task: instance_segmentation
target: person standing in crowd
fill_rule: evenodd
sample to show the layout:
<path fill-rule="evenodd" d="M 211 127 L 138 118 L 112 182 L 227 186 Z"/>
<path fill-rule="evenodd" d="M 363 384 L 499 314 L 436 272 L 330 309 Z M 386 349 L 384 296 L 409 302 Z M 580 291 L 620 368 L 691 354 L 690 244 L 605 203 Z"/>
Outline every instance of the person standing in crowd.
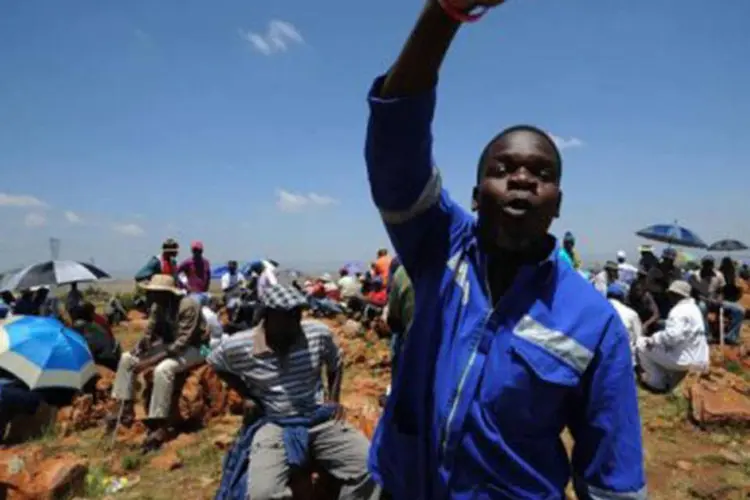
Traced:
<path fill-rule="evenodd" d="M 619 279 L 626 285 L 630 287 L 637 277 L 638 269 L 627 261 L 627 255 L 625 251 L 621 250 L 617 252 L 617 262 Z"/>
<path fill-rule="evenodd" d="M 387 249 L 382 248 L 378 250 L 377 255 L 376 261 L 374 262 L 374 266 L 375 276 L 380 278 L 384 286 L 387 286 L 389 279 L 389 273 L 391 265 L 392 258 L 389 254 Z"/>
<path fill-rule="evenodd" d="M 632 354 L 633 366 L 637 365 L 635 356 L 637 341 L 643 334 L 642 324 L 637 312 L 626 305 L 627 293 L 627 288 L 620 283 L 613 283 L 607 287 L 607 297 L 610 303 L 618 314 L 623 323 L 627 329 L 630 342 L 630 346 Z"/>
<path fill-rule="evenodd" d="M 179 252 L 179 245 L 177 241 L 169 237 L 162 245 L 162 250 L 161 255 L 152 257 L 135 275 L 135 280 L 138 282 L 150 280 L 155 274 L 167 274 L 177 278 L 177 264 L 176 259 Z"/>
<path fill-rule="evenodd" d="M 630 287 L 628 295 L 628 303 L 638 314 L 642 324 L 642 330 L 647 337 L 659 326 L 660 318 L 660 313 L 657 305 L 653 297 L 646 284 L 646 278 L 647 272 L 643 269 L 639 269 L 636 279 Z"/>
<path fill-rule="evenodd" d="M 397 376 L 401 349 L 412 323 L 414 310 L 414 290 L 410 279 L 399 259 L 393 258 L 397 264 L 391 274 L 391 279 L 389 283 L 388 298 L 386 309 L 386 321 L 391 333 L 391 367 L 392 381 Z M 390 394 L 390 384 L 386 393 Z"/>
<path fill-rule="evenodd" d="M 235 318 L 235 313 L 240 306 L 243 289 L 247 282 L 244 274 L 238 271 L 238 264 L 236 260 L 229 260 L 227 267 L 227 271 L 221 276 L 221 288 L 225 305 L 230 318 Z"/>
<path fill-rule="evenodd" d="M 191 294 L 203 295 L 208 293 L 210 285 L 211 273 L 209 261 L 203 257 L 204 247 L 202 241 L 195 241 L 191 243 L 191 257 L 182 262 L 177 269 L 178 276 L 184 276 L 186 280 L 182 283 Z"/>
<path fill-rule="evenodd" d="M 563 243 L 561 248 L 561 252 L 563 259 L 575 269 L 580 270 L 582 262 L 576 248 L 576 240 L 573 234 L 569 230 L 564 234 Z"/>
<path fill-rule="evenodd" d="M 640 260 L 639 258 L 639 269 L 643 269 L 647 274 L 651 268 L 658 266 L 659 260 L 654 253 L 652 245 L 643 245 L 639 247 Z"/>
<path fill-rule="evenodd" d="M 641 382 L 650 389 L 659 392 L 665 392 L 674 388 L 690 370 L 706 371 L 709 365 L 709 352 L 703 316 L 695 300 L 691 296 L 691 285 L 683 280 L 674 280 L 667 289 L 667 295 L 672 305 L 664 329 L 649 337 L 642 337 L 638 342 L 636 353 L 641 372 Z"/>
<path fill-rule="evenodd" d="M 78 288 L 78 283 L 71 283 L 69 292 L 66 297 L 65 302 L 65 309 L 68 315 L 72 318 L 72 312 L 77 308 L 83 304 L 84 300 L 83 294 L 81 292 Z"/>
<path fill-rule="evenodd" d="M 673 305 L 672 302 L 668 296 L 667 291 L 672 282 L 682 278 L 680 269 L 675 265 L 675 261 L 677 254 L 675 249 L 668 247 L 662 253 L 662 257 L 660 261 L 649 269 L 647 277 L 647 285 L 655 300 L 659 309 L 661 318 L 666 318 Z"/>
<path fill-rule="evenodd" d="M 617 263 L 611 261 L 607 261 L 603 270 L 596 275 L 593 280 L 594 288 L 605 297 L 607 295 L 607 291 L 609 286 L 616 283 L 620 283 L 627 288 L 622 282 L 619 277 L 619 271 Z"/>
<path fill-rule="evenodd" d="M 371 445 L 372 474 L 392 499 L 561 498 L 572 474 L 578 498 L 646 498 L 641 428 L 628 334 L 612 306 L 572 268 L 562 261 L 548 227 L 560 215 L 562 158 L 551 137 L 534 126 L 520 125 L 505 130 L 489 142 L 480 155 L 472 201 L 476 221 L 449 196 L 433 163 L 431 130 L 439 68 L 470 4 L 447 0 L 427 2 L 397 61 L 385 76 L 376 79 L 369 95 L 370 114 L 365 152 L 371 191 L 395 250 L 413 283 L 416 304 L 408 342 L 404 345 L 399 363 L 409 367 L 409 377 L 397 377 Z M 575 442 L 570 462 L 559 433 L 567 426 Z M 474 3 L 489 8 L 502 2 L 487 0 Z"/>

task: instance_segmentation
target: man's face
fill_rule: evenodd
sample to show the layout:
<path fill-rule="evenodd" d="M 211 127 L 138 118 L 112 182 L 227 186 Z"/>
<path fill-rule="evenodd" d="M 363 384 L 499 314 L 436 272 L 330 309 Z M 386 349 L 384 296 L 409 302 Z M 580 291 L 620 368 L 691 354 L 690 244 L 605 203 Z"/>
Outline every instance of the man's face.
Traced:
<path fill-rule="evenodd" d="M 193 257 L 198 259 L 202 257 L 203 251 L 203 250 L 198 248 L 194 248 L 193 250 L 192 248 L 192 253 Z"/>
<path fill-rule="evenodd" d="M 235 263 L 230 263 L 228 266 L 228 271 L 232 274 L 234 274 L 236 272 L 237 268 L 237 264 Z"/>
<path fill-rule="evenodd" d="M 495 141 L 490 147 L 482 161 L 479 182 L 474 191 L 475 205 L 479 214 L 479 227 L 486 244 L 509 250 L 522 250 L 546 235 L 551 223 L 559 214 L 561 192 L 559 188 L 560 168 L 555 151 L 544 138 L 530 131 L 516 131 L 508 134 Z"/>
<path fill-rule="evenodd" d="M 178 253 L 178 251 L 176 250 L 171 249 L 167 250 L 163 250 L 163 256 L 169 259 L 173 259 L 177 257 Z"/>
<path fill-rule="evenodd" d="M 703 261 L 702 266 L 701 270 L 703 274 L 704 273 L 709 274 L 713 272 L 714 268 L 714 262 L 710 261 Z"/>
<path fill-rule="evenodd" d="M 674 258 L 670 257 L 663 257 L 662 260 L 663 265 L 667 268 L 670 268 L 674 266 Z"/>

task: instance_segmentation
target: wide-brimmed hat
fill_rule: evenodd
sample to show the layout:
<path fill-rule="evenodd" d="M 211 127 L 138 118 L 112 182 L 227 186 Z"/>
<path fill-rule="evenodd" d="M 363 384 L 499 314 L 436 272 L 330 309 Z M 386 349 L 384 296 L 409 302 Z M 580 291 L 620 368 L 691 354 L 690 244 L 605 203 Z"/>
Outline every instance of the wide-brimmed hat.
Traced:
<path fill-rule="evenodd" d="M 140 287 L 146 291 L 157 292 L 168 292 L 177 295 L 183 295 L 184 291 L 177 286 L 173 276 L 166 274 L 156 274 L 147 282 L 140 284 Z"/>
<path fill-rule="evenodd" d="M 685 298 L 689 298 L 691 295 L 691 286 L 688 282 L 681 280 L 674 280 L 670 285 L 667 291 L 675 295 Z"/>

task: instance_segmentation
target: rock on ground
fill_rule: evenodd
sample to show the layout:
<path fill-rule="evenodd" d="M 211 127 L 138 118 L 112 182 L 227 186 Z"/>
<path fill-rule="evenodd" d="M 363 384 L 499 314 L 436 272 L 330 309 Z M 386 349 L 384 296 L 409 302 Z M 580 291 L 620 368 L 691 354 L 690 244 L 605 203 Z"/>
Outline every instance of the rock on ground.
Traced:
<path fill-rule="evenodd" d="M 10 500 L 54 500 L 83 494 L 88 466 L 86 461 L 71 454 L 62 454 L 51 457 L 44 457 L 40 446 L 26 445 L 22 447 L 17 447 L 0 450 L 0 498 L 6 498 Z"/>
<path fill-rule="evenodd" d="M 714 424 L 746 426 L 750 424 L 750 385 L 740 377 L 722 368 L 712 368 L 710 372 L 704 375 L 690 374 L 685 382 L 684 389 L 685 394 L 690 402 L 691 416 L 694 421 L 701 425 L 710 425 Z"/>

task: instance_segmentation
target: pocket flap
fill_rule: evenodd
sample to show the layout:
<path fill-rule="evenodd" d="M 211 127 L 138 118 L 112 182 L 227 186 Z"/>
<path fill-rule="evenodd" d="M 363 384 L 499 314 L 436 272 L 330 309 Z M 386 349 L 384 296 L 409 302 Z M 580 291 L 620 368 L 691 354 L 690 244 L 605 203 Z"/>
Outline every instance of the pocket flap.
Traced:
<path fill-rule="evenodd" d="M 581 378 L 581 374 L 571 366 L 539 346 L 535 344 L 518 337 L 514 337 L 511 341 L 511 350 L 517 356 L 530 368 L 537 377 L 543 381 L 551 384 L 572 387 L 577 386 Z"/>

